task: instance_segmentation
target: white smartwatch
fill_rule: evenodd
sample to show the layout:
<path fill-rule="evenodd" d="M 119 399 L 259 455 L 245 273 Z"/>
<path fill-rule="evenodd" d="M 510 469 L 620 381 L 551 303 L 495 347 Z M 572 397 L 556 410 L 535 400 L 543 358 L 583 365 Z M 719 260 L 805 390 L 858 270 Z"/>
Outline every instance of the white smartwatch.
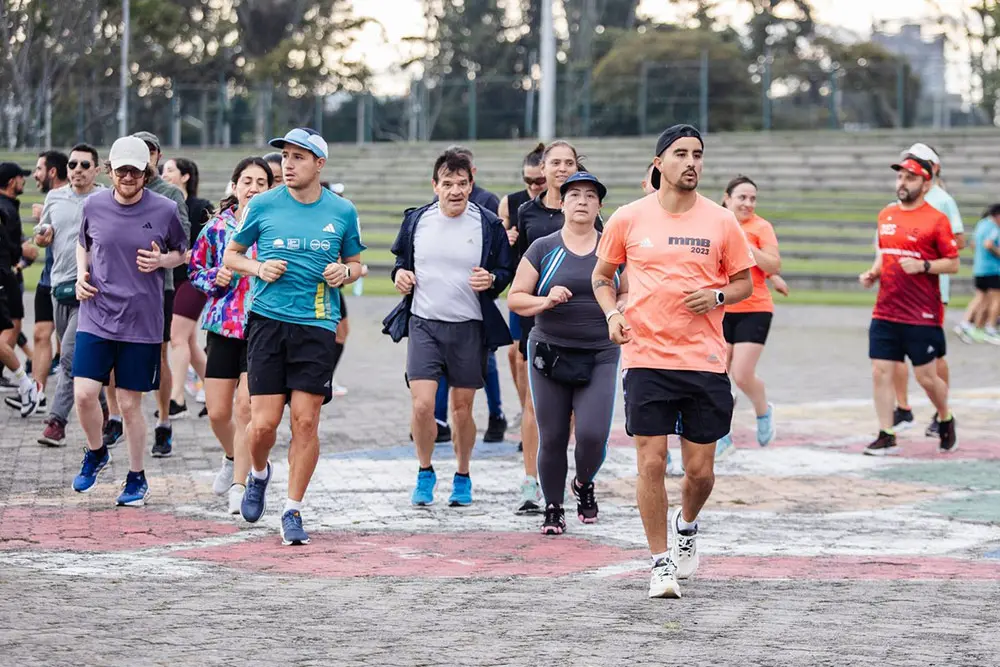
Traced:
<path fill-rule="evenodd" d="M 715 307 L 723 306 L 725 302 L 725 293 L 721 290 L 716 289 L 712 291 L 715 293 L 716 300 Z"/>

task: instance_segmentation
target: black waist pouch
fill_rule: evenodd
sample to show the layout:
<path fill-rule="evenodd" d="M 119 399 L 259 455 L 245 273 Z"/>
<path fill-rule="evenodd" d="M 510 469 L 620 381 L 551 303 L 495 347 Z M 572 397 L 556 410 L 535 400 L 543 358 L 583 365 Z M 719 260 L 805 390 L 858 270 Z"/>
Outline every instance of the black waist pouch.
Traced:
<path fill-rule="evenodd" d="M 569 348 L 541 342 L 535 342 L 532 364 L 543 376 L 560 383 L 571 386 L 585 386 L 590 382 L 598 351 Z"/>

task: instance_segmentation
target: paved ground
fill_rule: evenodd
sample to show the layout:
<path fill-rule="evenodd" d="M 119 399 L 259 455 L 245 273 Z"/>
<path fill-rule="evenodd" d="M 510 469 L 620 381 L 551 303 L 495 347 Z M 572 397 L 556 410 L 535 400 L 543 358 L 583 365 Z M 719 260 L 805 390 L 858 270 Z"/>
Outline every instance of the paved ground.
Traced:
<path fill-rule="evenodd" d="M 951 356 L 961 440 L 959 452 L 943 457 L 917 428 L 905 435 L 900 457 L 873 460 L 858 453 L 874 432 L 866 356 L 865 311 L 798 307 L 780 310 L 762 369 L 778 408 L 779 442 L 765 451 L 752 446 L 752 419 L 745 402 L 738 407 L 737 452 L 719 465 L 716 492 L 702 516 L 702 568 L 679 601 L 646 600 L 648 558 L 634 501 L 634 452 L 618 424 L 598 483 L 601 523 L 588 527 L 571 520 L 567 536 L 546 539 L 537 534 L 538 520 L 512 514 L 520 471 L 515 442 L 479 447 L 473 466 L 476 502 L 472 508 L 415 510 L 407 502 L 416 467 L 407 438 L 408 400 L 401 378 L 405 351 L 380 335 L 378 321 L 392 304 L 383 298 L 351 301 L 353 329 L 340 380 L 351 392 L 325 409 L 322 430 L 324 455 L 303 511 L 314 542 L 300 549 L 280 548 L 275 526 L 287 472 L 284 445 L 276 449 L 272 511 L 254 528 L 227 515 L 209 487 L 221 454 L 204 419 L 176 422 L 176 456 L 147 464 L 153 494 L 147 509 L 114 509 L 125 453 L 93 493 L 83 497 L 68 490 L 81 458 L 79 444 L 60 450 L 36 445 L 42 422 L 0 414 L 0 464 L 11 473 L 0 478 L 0 665 L 232 664 L 363 665 L 691 664 L 696 665 L 1000 665 L 1000 441 L 996 420 L 1000 397 L 1000 349 L 954 345 Z M 437 460 L 440 495 L 449 493 L 453 462 L 443 449 Z M 919 422 L 929 420 L 931 409 L 914 395 Z M 505 398 L 514 396 L 502 359 Z M 668 479 L 671 497 L 678 496 L 678 479 Z M 484 400 L 476 408 L 484 424 Z"/>

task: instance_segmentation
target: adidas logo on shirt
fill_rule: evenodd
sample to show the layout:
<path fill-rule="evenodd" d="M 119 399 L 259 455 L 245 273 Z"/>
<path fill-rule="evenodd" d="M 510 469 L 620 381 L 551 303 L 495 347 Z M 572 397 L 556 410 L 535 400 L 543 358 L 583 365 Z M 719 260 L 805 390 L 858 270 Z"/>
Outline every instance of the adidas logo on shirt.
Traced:
<path fill-rule="evenodd" d="M 322 231 L 329 233 L 336 233 L 336 230 L 332 223 L 328 223 L 323 229 Z"/>
<path fill-rule="evenodd" d="M 639 246 L 645 248 L 653 248 L 654 246 L 651 240 L 647 237 L 640 242 Z"/>
<path fill-rule="evenodd" d="M 153 228 L 150 222 L 146 222 L 143 226 L 144 229 L 151 229 Z"/>

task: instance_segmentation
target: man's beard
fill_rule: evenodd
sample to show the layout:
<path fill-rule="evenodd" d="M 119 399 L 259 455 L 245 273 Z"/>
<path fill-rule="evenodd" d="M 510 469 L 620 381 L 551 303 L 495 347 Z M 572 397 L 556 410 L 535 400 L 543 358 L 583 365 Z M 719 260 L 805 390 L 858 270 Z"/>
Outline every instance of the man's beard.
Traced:
<path fill-rule="evenodd" d="M 52 187 L 51 177 L 46 176 L 40 184 L 40 190 L 44 195 L 51 191 Z"/>
<path fill-rule="evenodd" d="M 901 203 L 910 204 L 916 201 L 919 196 L 920 192 L 919 190 L 911 191 L 901 187 L 897 192 L 897 196 Z"/>

